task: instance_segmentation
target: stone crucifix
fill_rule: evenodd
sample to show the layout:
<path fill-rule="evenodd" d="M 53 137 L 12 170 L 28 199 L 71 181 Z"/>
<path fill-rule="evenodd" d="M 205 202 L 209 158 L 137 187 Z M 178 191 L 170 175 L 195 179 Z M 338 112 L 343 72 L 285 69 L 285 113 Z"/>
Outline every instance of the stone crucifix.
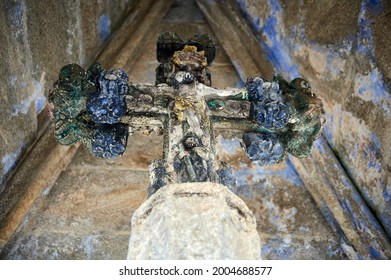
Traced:
<path fill-rule="evenodd" d="M 113 158 L 123 154 L 127 145 L 128 134 L 138 130 L 148 133 L 153 132 L 164 137 L 163 159 L 152 161 L 150 168 L 150 183 L 147 194 L 151 196 L 163 187 L 178 184 L 208 182 L 209 185 L 224 185 L 231 190 L 235 190 L 236 180 L 232 170 L 226 163 L 216 161 L 215 134 L 223 131 L 230 136 L 239 138 L 250 159 L 263 165 L 281 162 L 288 153 L 298 157 L 309 156 L 313 141 L 319 137 L 322 132 L 324 120 L 324 113 L 321 100 L 311 91 L 311 86 L 303 79 L 297 78 L 288 83 L 281 75 L 276 75 L 269 81 L 260 77 L 249 77 L 244 88 L 214 89 L 211 85 L 211 75 L 208 68 L 215 56 L 215 43 L 207 34 L 196 35 L 187 40 L 182 40 L 177 34 L 167 32 L 160 35 L 157 42 L 157 58 L 160 63 L 156 70 L 156 84 L 128 83 L 128 75 L 122 69 L 102 70 L 99 63 L 92 64 L 86 71 L 76 64 L 71 64 L 63 67 L 50 95 L 50 113 L 55 123 L 55 136 L 59 143 L 69 145 L 79 141 L 96 156 L 104 158 Z M 235 206 L 242 214 L 248 210 L 241 210 Z M 190 195 L 184 191 L 182 195 Z"/>

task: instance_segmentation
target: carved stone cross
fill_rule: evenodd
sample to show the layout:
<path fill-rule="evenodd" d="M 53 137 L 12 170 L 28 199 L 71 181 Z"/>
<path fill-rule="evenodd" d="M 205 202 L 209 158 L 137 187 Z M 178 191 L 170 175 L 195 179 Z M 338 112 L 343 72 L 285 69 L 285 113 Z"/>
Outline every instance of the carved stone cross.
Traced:
<path fill-rule="evenodd" d="M 249 77 L 244 88 L 218 89 L 211 87 L 211 75 L 208 68 L 215 56 L 215 42 L 207 35 L 197 35 L 187 40 L 183 40 L 175 33 L 162 33 L 157 42 L 157 58 L 160 64 L 156 70 L 156 85 L 135 83 L 128 83 L 128 76 L 122 69 L 102 70 L 99 63 L 94 63 L 86 71 L 76 64 L 71 64 L 63 67 L 50 95 L 51 107 L 51 115 L 55 122 L 55 136 L 61 144 L 70 145 L 78 141 L 82 142 L 96 157 L 112 158 L 122 155 L 126 149 L 128 134 L 140 129 L 147 133 L 154 132 L 164 136 L 164 150 L 163 159 L 153 161 L 151 165 L 151 179 L 149 189 L 149 196 L 164 185 L 189 182 L 218 182 L 233 189 L 236 181 L 231 170 L 227 164 L 215 161 L 215 134 L 224 132 L 241 140 L 250 159 L 261 164 L 273 164 L 282 161 L 287 153 L 300 157 L 309 156 L 313 142 L 323 132 L 324 114 L 321 100 L 312 92 L 309 83 L 299 77 L 288 83 L 281 75 L 276 75 L 269 81 L 260 77 Z"/>

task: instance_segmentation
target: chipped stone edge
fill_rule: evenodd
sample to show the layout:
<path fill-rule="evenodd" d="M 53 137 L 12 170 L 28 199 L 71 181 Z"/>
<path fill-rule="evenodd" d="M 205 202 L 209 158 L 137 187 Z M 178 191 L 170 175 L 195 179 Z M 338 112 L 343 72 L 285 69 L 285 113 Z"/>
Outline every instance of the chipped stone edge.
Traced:
<path fill-rule="evenodd" d="M 233 208 L 246 222 L 250 226 L 250 230 L 257 233 L 255 238 L 252 241 L 254 248 L 259 247 L 259 254 L 255 253 L 254 258 L 256 260 L 261 260 L 261 247 L 262 241 L 257 231 L 257 222 L 255 216 L 242 199 L 236 195 L 225 186 L 219 183 L 207 182 L 198 182 L 196 183 L 180 183 L 167 185 L 159 189 L 146 201 L 142 203 L 134 213 L 131 221 L 132 227 L 135 225 L 140 223 L 140 221 L 145 219 L 152 211 L 151 205 L 157 205 L 162 203 L 162 199 L 177 196 L 210 196 L 215 197 L 224 196 L 228 206 Z M 136 241 L 131 235 L 129 240 L 127 260 L 133 259 L 135 252 L 132 252 L 132 244 Z"/>

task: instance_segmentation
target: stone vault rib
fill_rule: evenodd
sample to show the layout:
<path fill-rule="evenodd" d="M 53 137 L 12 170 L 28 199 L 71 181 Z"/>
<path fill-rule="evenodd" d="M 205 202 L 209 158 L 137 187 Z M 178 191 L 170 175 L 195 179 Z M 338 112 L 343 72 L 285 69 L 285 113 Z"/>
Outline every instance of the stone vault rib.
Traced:
<path fill-rule="evenodd" d="M 48 125 L 44 130 L 41 137 L 37 141 L 7 184 L 10 190 L 7 194 L 3 192 L 0 203 L 7 205 L 4 215 L 0 221 L 0 255 L 1 257 L 11 239 L 17 238 L 18 229 L 23 222 L 27 217 L 28 212 L 36 200 L 44 190 L 49 191 L 61 173 L 71 161 L 77 150 L 80 145 L 76 144 L 72 147 L 58 145 L 53 135 L 53 125 Z M 114 35 L 106 47 L 101 52 L 97 58 L 109 67 L 120 67 L 124 65 L 131 59 L 138 55 L 137 50 L 139 50 L 141 42 L 146 39 L 148 34 L 158 28 L 158 24 L 171 6 L 173 1 L 161 1 L 148 0 L 144 1 L 140 1 L 133 7 L 124 23 Z M 16 194 L 20 197 L 17 200 L 9 203 Z M 14 189 L 19 190 L 21 194 L 14 193 Z M 140 24 L 143 22 L 147 22 L 147 24 Z"/>

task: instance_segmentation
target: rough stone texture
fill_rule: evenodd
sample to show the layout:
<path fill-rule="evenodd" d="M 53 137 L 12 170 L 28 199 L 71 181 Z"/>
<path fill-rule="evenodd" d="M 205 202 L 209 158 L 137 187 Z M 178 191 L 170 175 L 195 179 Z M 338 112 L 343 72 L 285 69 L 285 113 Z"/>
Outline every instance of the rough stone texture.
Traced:
<path fill-rule="evenodd" d="M 137 207 L 147 198 L 148 166 L 150 160 L 161 158 L 162 148 L 162 139 L 153 134 L 149 136 L 139 134 L 130 135 L 127 150 L 121 158 L 114 160 L 95 159 L 86 149 L 80 148 L 72 163 L 66 169 L 52 190 L 48 189 L 44 191 L 24 221 L 17 233 L 0 254 L 0 258 L 15 259 L 125 259 L 130 234 L 131 216 Z M 346 258 L 341 247 L 341 240 L 330 228 L 289 161 L 272 167 L 264 168 L 251 164 L 238 143 L 219 139 L 219 157 L 233 166 L 238 177 L 238 194 L 254 213 L 258 224 L 257 230 L 263 242 L 261 250 L 263 259 L 342 259 Z M 194 16 L 201 14 L 192 1 L 176 1 L 175 7 L 188 14 L 168 12 L 163 22 L 159 23 L 159 31 L 169 31 L 176 32 L 185 39 L 196 33 L 208 33 L 217 38 L 203 18 L 197 16 L 194 23 Z M 145 50 L 140 56 L 124 68 L 132 81 L 155 83 L 155 69 L 158 64 L 155 57 L 158 31 L 144 40 L 142 45 Z M 221 45 L 217 39 L 217 56 L 211 68 L 213 86 L 221 88 L 240 86 L 240 79 Z M 269 7 L 265 6 L 264 13 L 270 11 Z"/>
<path fill-rule="evenodd" d="M 12 248 L 7 248 L 1 252 L 1 257 L 9 259 L 125 259 L 127 250 L 127 242 L 130 232 L 130 221 L 133 213 L 146 198 L 148 183 L 148 170 L 133 171 L 126 165 L 120 170 L 115 170 L 109 165 L 102 165 L 96 164 L 95 167 L 87 164 L 83 168 L 83 163 L 73 161 L 49 192 L 44 191 L 24 222 L 23 229 L 12 242 Z M 102 160 L 95 159 L 97 163 Z M 80 148 L 79 153 L 84 152 Z"/>
<path fill-rule="evenodd" d="M 340 238 L 345 252 L 351 259 L 387 259 L 391 257 L 391 245 L 384 231 L 373 214 L 365 204 L 362 198 L 355 187 L 349 179 L 337 158 L 333 154 L 326 140 L 322 136 L 316 143 L 316 147 L 310 157 L 304 159 L 290 158 L 301 178 L 328 222 Z"/>
<path fill-rule="evenodd" d="M 1 194 L 0 213 L 0 220 L 3 221 L 7 214 L 18 201 L 19 197 L 18 194 L 23 193 L 23 189 L 25 186 L 25 178 L 28 177 L 32 178 L 33 174 L 30 174 L 26 168 L 22 168 L 17 171 L 21 176 L 13 181 L 13 188 L 5 188 Z M 33 151 L 32 158 L 34 159 L 29 163 L 29 167 L 32 167 L 35 173 L 39 167 L 41 161 L 45 160 L 46 156 L 41 156 L 46 153 L 46 149 L 53 150 L 56 145 L 56 141 L 53 134 L 43 139 L 43 145 Z"/>
<path fill-rule="evenodd" d="M 23 237 L 18 245 L 8 256 L 10 259 L 23 260 L 29 259 L 36 260 L 83 260 L 87 259 L 98 260 L 122 260 L 126 258 L 126 250 L 129 237 L 129 233 L 123 234 L 110 234 L 94 233 L 83 236 L 73 234 L 72 232 L 54 233 L 45 232 L 39 235 L 28 235 Z"/>
<path fill-rule="evenodd" d="M 47 121 L 45 106 L 49 89 L 52 83 L 57 79 L 58 71 L 63 65 L 74 62 L 87 66 L 127 13 L 135 1 L 129 0 L 107 1 L 76 1 L 72 2 L 46 1 L 14 0 L 0 2 L 0 31 L 1 35 L 0 54 L 1 59 L 0 74 L 1 78 L 0 89 L 0 116 L 2 120 L 0 127 L 0 192 L 4 187 L 6 182 L 15 166 L 34 141 L 43 123 Z"/>
<path fill-rule="evenodd" d="M 387 85 L 391 83 L 391 65 L 390 61 L 391 45 L 389 37 L 387 35 L 387 31 L 391 29 L 391 22 L 390 18 L 391 10 L 391 2 L 387 1 L 383 1 L 382 6 L 383 12 L 379 14 L 375 12 L 370 12 L 369 15 L 370 19 L 374 21 L 372 22 L 373 34 L 373 41 L 375 49 L 378 67 L 384 75 L 384 79 L 387 81 Z"/>
<path fill-rule="evenodd" d="M 113 32 L 118 29 L 129 12 L 133 8 L 137 1 L 131 0 L 123 0 L 109 1 L 94 0 L 90 1 L 80 1 L 80 22 L 81 26 L 83 60 L 79 63 L 84 64 L 83 62 L 92 62 L 104 44 L 110 37 Z"/>
<path fill-rule="evenodd" d="M 262 242 L 262 259 L 342 259 L 347 258 L 340 246 L 341 239 L 331 230 L 296 171 L 289 159 L 281 163 L 270 166 L 260 166 L 259 164 L 251 163 L 238 140 L 228 140 L 218 136 L 217 149 L 218 159 L 228 163 L 234 168 L 234 173 L 237 178 L 237 193 L 255 215 L 258 229 Z"/>
<path fill-rule="evenodd" d="M 2 42 L 0 46 L 0 56 L 2 59 L 2 65 L 0 68 L 0 73 L 2 81 L 0 84 L 1 99 L 0 106 L 1 117 L 2 121 L 0 125 L 0 158 L 1 156 L 0 185 L 2 186 L 8 174 L 33 140 L 37 129 L 37 120 L 36 115 L 39 110 L 38 106 L 39 100 L 45 101 L 43 89 L 39 82 L 35 83 L 31 78 L 31 73 L 33 69 L 33 65 L 30 46 L 27 44 L 28 39 L 26 32 L 26 8 L 23 2 L 6 2 L 2 1 L 0 5 L 1 12 L 0 17 L 0 28 L 2 36 Z"/>
<path fill-rule="evenodd" d="M 176 0 L 170 9 L 165 16 L 164 19 L 165 22 L 170 22 L 179 24 L 184 22 L 201 23 L 205 22 L 205 20 L 204 16 L 200 10 L 199 10 L 195 1 L 180 0 Z"/>
<path fill-rule="evenodd" d="M 305 11 L 302 15 L 305 32 L 309 39 L 313 40 L 321 44 L 330 44 L 339 43 L 347 37 L 356 34 L 358 29 L 357 23 L 360 10 L 360 1 L 355 0 L 343 1 L 336 1 L 323 0 L 319 1 L 305 1 Z M 290 6 L 283 7 L 287 10 L 284 13 L 284 20 L 289 27 L 289 30 L 292 30 L 296 20 L 300 20 L 298 17 L 300 9 L 304 7 L 292 1 L 286 1 L 280 1 L 286 3 L 290 2 Z M 291 25 L 287 24 L 291 20 Z"/>
<path fill-rule="evenodd" d="M 210 183 L 186 183 L 169 185 L 160 189 L 138 208 L 132 218 L 132 231 L 129 243 L 128 259 L 236 259 L 259 259 L 260 238 L 257 231 L 255 218 L 243 201 L 222 185 Z"/>
<path fill-rule="evenodd" d="M 30 152 L 28 158 L 23 161 L 16 174 L 11 178 L 10 183 L 13 187 L 5 189 L 0 197 L 0 203 L 2 212 L 0 226 L 0 252 L 5 244 L 8 243 L 19 227 L 29 214 L 30 210 L 34 205 L 37 199 L 43 191 L 49 192 L 50 187 L 54 184 L 64 168 L 70 163 L 79 145 L 68 147 L 58 145 L 52 134 L 46 133 L 39 139 L 35 149 Z M 53 148 L 49 151 L 45 150 L 49 147 Z M 26 187 L 26 180 L 28 183 Z"/>
<path fill-rule="evenodd" d="M 241 0 L 237 1 L 266 54 L 276 70 L 291 78 L 300 76 L 309 81 L 313 89 L 323 100 L 326 113 L 325 138 L 339 159 L 347 175 L 343 180 L 351 181 L 358 190 L 390 238 L 391 234 L 391 205 L 390 201 L 391 183 L 390 158 L 391 148 L 391 107 L 389 71 L 391 58 L 388 50 L 391 43 L 390 37 L 386 35 L 390 17 L 390 4 L 386 1 L 306 1 L 294 3 L 276 0 L 252 1 Z"/>
<path fill-rule="evenodd" d="M 144 191 L 148 185 L 147 172 L 141 171 L 126 171 L 106 170 L 102 169 L 98 172 L 96 169 L 90 170 L 86 169 L 82 170 L 75 169 L 71 166 L 71 170 L 63 173 L 49 194 L 48 201 L 42 208 L 40 214 L 35 219 L 33 228 L 47 227 L 57 231 L 74 231 L 80 232 L 92 230 L 99 231 L 119 231 L 128 230 L 128 223 L 133 212 L 129 209 L 136 209 L 145 199 Z M 108 184 L 104 178 L 110 177 L 111 182 Z M 75 178 L 73 181 L 67 178 Z"/>

